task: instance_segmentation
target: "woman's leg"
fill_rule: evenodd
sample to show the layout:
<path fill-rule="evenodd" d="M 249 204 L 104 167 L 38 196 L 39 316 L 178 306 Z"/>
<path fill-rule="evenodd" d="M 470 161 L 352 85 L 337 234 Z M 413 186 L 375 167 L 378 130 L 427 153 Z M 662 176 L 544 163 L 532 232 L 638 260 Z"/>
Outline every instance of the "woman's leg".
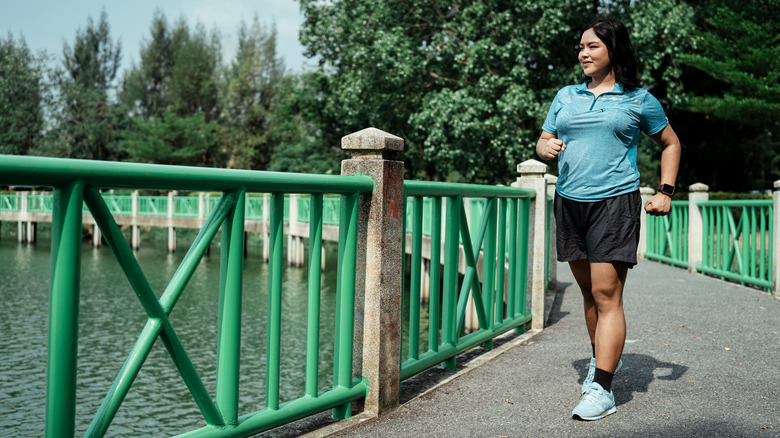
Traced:
<path fill-rule="evenodd" d="M 596 344 L 596 330 L 598 319 L 598 314 L 595 301 L 592 292 L 591 265 L 588 260 L 578 260 L 569 262 L 572 273 L 581 290 L 583 297 L 584 312 L 586 324 L 591 344 Z"/>
<path fill-rule="evenodd" d="M 618 262 L 614 263 L 590 263 L 591 294 L 595 303 L 596 315 L 595 333 L 592 335 L 596 346 L 596 367 L 610 373 L 614 373 L 623 351 L 626 334 L 626 324 L 622 296 L 628 268 L 625 264 Z M 588 318 L 588 310 L 586 306 L 586 322 Z"/>

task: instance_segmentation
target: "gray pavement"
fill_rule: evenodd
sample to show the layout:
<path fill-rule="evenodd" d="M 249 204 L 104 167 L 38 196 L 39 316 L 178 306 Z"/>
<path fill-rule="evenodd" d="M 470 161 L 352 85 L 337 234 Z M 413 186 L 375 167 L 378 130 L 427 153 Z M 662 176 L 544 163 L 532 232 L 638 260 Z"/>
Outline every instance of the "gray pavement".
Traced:
<path fill-rule="evenodd" d="M 570 412 L 579 400 L 579 389 L 586 372 L 590 349 L 581 309 L 582 300 L 567 265 L 558 264 L 559 288 L 547 328 L 525 344 L 512 348 L 486 363 L 406 403 L 385 417 L 364 422 L 335 436 L 342 437 L 505 437 L 570 436 L 761 437 L 780 436 L 780 301 L 767 293 L 647 261 L 640 261 L 639 265 L 630 271 L 624 296 L 628 333 L 623 357 L 624 365 L 613 384 L 618 413 L 594 422 L 583 422 L 570 419 Z"/>

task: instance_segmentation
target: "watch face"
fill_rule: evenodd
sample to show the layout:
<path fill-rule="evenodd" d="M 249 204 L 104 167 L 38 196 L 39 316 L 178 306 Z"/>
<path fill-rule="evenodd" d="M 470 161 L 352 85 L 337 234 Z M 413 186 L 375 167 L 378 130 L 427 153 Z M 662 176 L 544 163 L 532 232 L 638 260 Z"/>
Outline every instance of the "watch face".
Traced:
<path fill-rule="evenodd" d="M 671 196 L 673 195 L 675 188 L 674 186 L 666 184 L 661 184 L 658 189 L 658 191 L 664 194 Z"/>

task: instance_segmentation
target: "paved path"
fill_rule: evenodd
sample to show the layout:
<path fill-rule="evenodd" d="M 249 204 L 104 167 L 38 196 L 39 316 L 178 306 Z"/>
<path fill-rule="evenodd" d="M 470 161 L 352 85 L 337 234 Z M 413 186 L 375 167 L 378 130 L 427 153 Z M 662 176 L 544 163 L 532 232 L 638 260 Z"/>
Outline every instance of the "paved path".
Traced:
<path fill-rule="evenodd" d="M 511 349 L 485 364 L 420 397 L 406 403 L 386 417 L 369 421 L 336 436 L 343 437 L 511 437 L 569 436 L 760 437 L 780 436 L 780 301 L 763 292 L 724 282 L 653 262 L 642 261 L 629 274 L 624 300 L 628 323 L 627 341 L 624 352 L 624 367 L 613 382 L 618 412 L 597 422 L 581 422 L 570 419 L 570 412 L 578 402 L 580 384 L 585 376 L 590 347 L 583 321 L 581 296 L 566 265 L 559 265 L 559 289 L 548 327 L 526 344 Z"/>

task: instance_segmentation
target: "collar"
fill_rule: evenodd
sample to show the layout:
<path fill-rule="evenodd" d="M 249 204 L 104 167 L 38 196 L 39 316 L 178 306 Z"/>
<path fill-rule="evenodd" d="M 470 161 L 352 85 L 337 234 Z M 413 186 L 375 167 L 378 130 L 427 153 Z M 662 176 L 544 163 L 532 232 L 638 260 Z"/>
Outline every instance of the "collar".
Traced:
<path fill-rule="evenodd" d="M 625 90 L 624 86 L 621 82 L 617 82 L 613 88 L 609 91 L 602 94 L 625 94 Z M 576 91 L 582 94 L 590 93 L 587 86 L 591 81 L 590 77 L 586 81 L 576 86 Z"/>

